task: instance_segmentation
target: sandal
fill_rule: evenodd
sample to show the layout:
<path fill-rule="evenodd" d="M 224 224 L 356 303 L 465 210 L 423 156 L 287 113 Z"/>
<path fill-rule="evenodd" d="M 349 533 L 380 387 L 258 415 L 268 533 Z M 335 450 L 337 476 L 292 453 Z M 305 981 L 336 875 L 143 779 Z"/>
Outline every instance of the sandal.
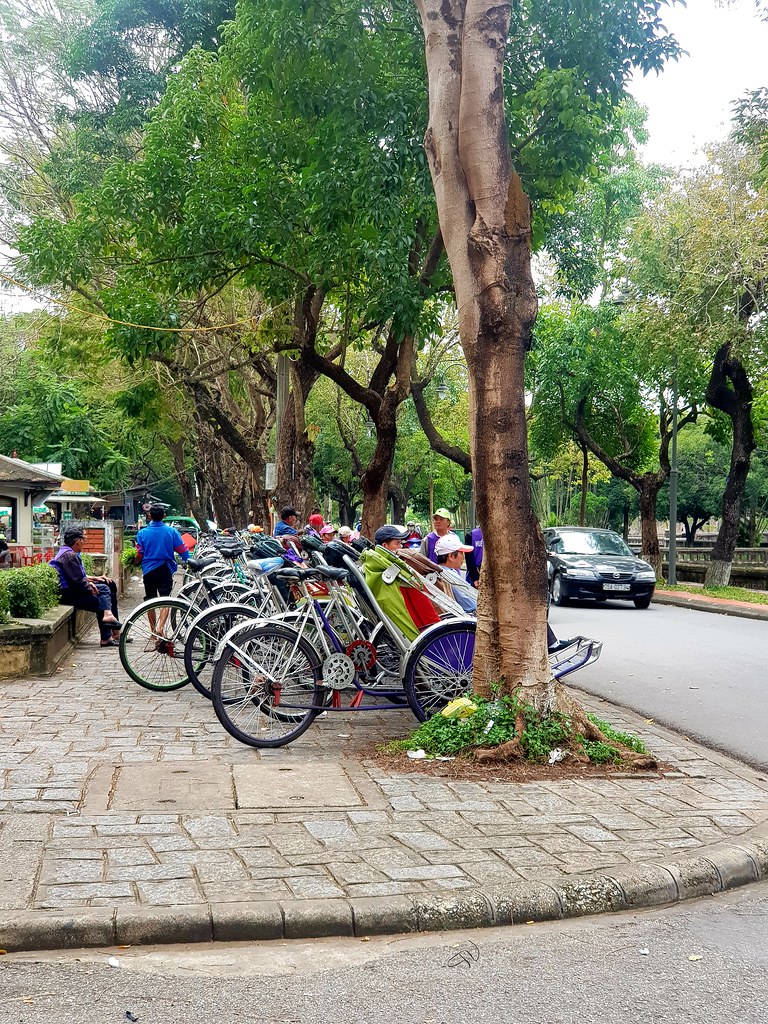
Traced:
<path fill-rule="evenodd" d="M 100 641 L 100 647 L 119 647 L 119 642 L 111 638 L 109 639 Z"/>

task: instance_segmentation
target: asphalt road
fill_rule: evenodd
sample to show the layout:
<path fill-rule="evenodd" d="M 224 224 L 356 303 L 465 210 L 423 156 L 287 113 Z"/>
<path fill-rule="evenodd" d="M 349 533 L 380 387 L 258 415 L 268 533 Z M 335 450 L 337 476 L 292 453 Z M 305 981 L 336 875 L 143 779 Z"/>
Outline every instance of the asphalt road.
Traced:
<path fill-rule="evenodd" d="M 572 685 L 632 709 L 709 746 L 729 754 L 760 769 L 768 772 L 768 623 L 656 604 L 641 611 L 628 602 L 608 602 L 601 605 L 586 602 L 550 609 L 550 623 L 559 638 L 582 634 L 604 641 L 601 660 L 569 678 Z"/>
<path fill-rule="evenodd" d="M 484 1024 L 488 1022 L 568 1024 L 765 1024 L 768 988 L 768 883 L 669 909 L 511 928 L 407 937 L 146 948 L 0 956 L 0 1022 L 11 1024 L 229 1024 L 329 1024 Z"/>

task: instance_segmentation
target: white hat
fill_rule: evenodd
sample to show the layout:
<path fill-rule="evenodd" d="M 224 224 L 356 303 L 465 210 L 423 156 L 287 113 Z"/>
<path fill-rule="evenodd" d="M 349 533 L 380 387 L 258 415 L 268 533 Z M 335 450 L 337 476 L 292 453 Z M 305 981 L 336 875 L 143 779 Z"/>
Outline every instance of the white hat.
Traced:
<path fill-rule="evenodd" d="M 462 544 L 458 535 L 452 532 L 450 532 L 436 540 L 434 549 L 435 555 L 447 555 L 459 551 L 467 553 L 474 549 L 470 546 Z"/>

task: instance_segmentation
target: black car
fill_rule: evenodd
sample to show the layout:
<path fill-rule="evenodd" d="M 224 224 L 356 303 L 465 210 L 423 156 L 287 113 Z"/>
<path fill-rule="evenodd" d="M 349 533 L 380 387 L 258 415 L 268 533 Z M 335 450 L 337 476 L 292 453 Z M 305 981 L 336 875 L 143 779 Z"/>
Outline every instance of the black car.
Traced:
<path fill-rule="evenodd" d="M 618 534 L 610 530 L 574 527 L 558 527 L 543 530 L 548 559 L 548 570 L 552 600 L 557 605 L 567 604 L 570 598 L 603 601 L 609 599 L 632 600 L 637 608 L 648 608 L 655 590 L 656 578 L 653 568 L 646 562 L 635 556 Z"/>

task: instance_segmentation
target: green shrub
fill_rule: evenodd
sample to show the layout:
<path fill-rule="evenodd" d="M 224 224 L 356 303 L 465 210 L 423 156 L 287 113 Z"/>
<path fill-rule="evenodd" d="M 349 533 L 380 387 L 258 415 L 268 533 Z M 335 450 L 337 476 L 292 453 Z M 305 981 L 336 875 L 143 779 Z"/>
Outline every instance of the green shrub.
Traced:
<path fill-rule="evenodd" d="M 138 553 L 136 547 L 130 544 L 126 544 L 123 548 L 120 557 L 121 564 L 124 568 L 133 569 L 138 564 Z"/>
<path fill-rule="evenodd" d="M 466 718 L 446 718 L 440 712 L 424 722 L 405 739 L 393 741 L 383 748 L 391 753 L 422 748 L 428 756 L 455 756 L 469 753 L 479 748 L 492 748 L 515 738 L 519 739 L 525 760 L 545 764 L 553 748 L 566 748 L 578 753 L 585 753 L 594 764 L 622 764 L 622 752 L 614 743 L 644 754 L 645 748 L 639 738 L 618 731 L 594 716 L 588 716 L 602 731 L 608 743 L 588 740 L 575 732 L 569 716 L 554 712 L 543 716 L 516 694 L 488 700 L 468 694 L 478 709 Z M 516 729 L 519 714 L 523 719 L 523 733 L 518 737 Z"/>
<path fill-rule="evenodd" d="M 100 575 L 96 570 L 97 568 L 94 556 L 87 553 L 81 554 L 81 559 L 87 575 L 91 576 L 96 575 Z"/>
<path fill-rule="evenodd" d="M 59 577 L 55 569 L 48 565 L 43 564 L 3 571 L 2 582 L 6 593 L 10 618 L 39 618 L 48 610 L 59 603 L 60 595 Z M 0 614 L 2 611 L 2 596 L 0 596 Z"/>
<path fill-rule="evenodd" d="M 0 574 L 0 624 L 7 622 L 9 618 L 10 606 L 10 600 L 6 582 L 6 578 L 11 570 L 3 570 Z"/>

